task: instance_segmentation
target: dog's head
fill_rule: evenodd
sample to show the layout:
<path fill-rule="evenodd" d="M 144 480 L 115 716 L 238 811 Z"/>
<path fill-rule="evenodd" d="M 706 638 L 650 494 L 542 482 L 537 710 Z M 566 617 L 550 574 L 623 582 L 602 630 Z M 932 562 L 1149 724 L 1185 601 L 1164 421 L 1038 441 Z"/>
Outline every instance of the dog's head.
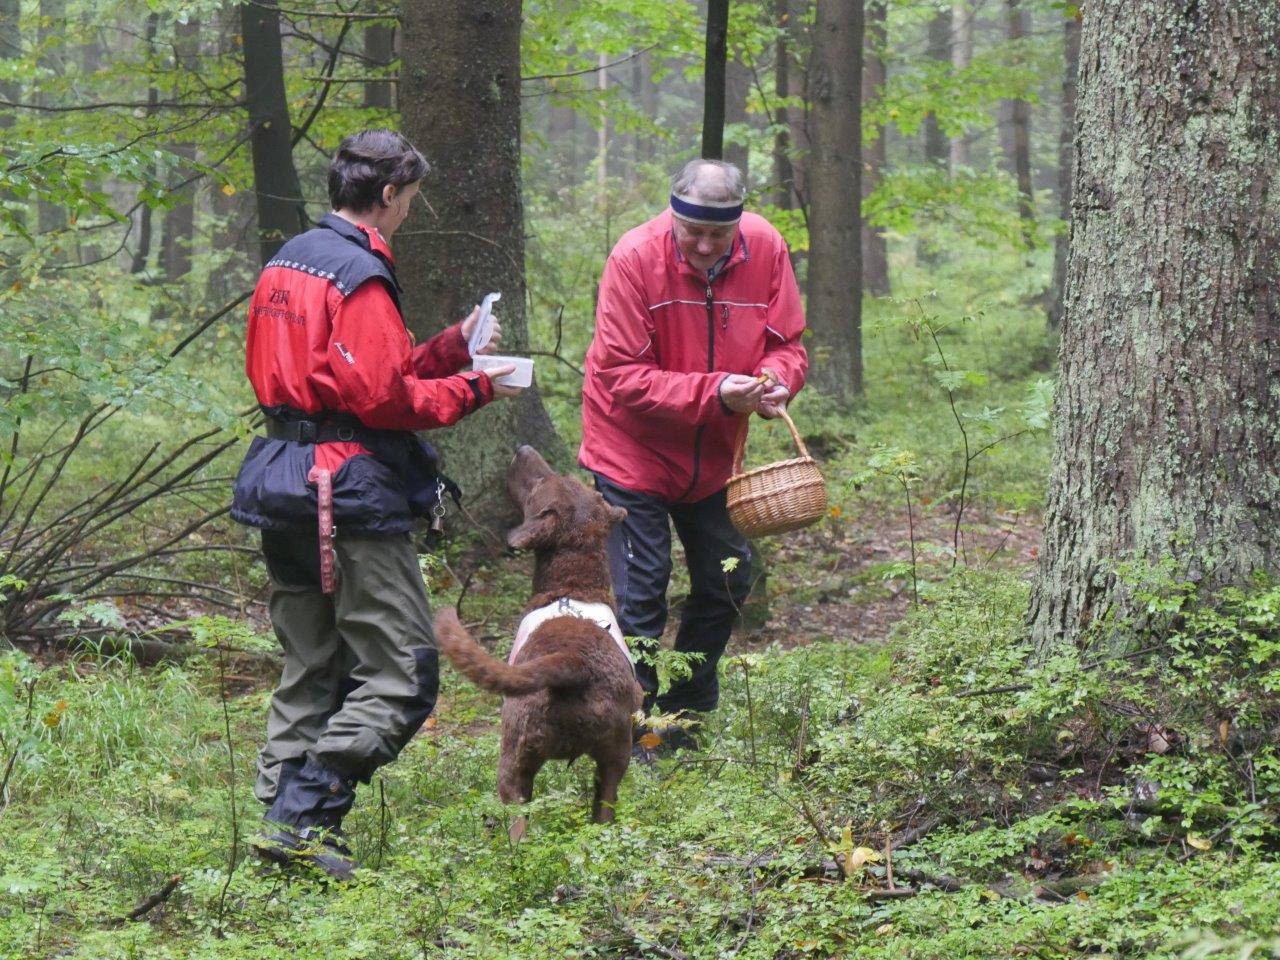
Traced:
<path fill-rule="evenodd" d="M 531 446 L 521 446 L 509 468 L 507 483 L 509 495 L 523 513 L 523 522 L 508 532 L 507 544 L 514 549 L 538 549 L 578 543 L 602 542 L 609 530 L 627 516 L 624 509 L 609 505 L 599 493 L 590 489 L 577 478 L 558 475 Z"/>

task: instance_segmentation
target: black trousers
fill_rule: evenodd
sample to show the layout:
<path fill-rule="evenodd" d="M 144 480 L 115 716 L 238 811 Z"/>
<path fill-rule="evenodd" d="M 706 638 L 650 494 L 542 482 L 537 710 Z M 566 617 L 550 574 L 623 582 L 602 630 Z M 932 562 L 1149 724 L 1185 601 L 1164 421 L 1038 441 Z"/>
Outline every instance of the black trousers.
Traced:
<path fill-rule="evenodd" d="M 685 551 L 692 588 L 683 609 L 674 647 L 677 652 L 704 654 L 702 661 L 693 664 L 691 678 L 674 683 L 665 695 L 657 696 L 657 676 L 653 666 L 637 663 L 637 676 L 646 693 L 645 710 L 655 704 L 664 712 L 714 710 L 719 696 L 717 667 L 751 583 L 751 553 L 748 543 L 729 521 L 724 490 L 697 503 L 674 504 L 622 487 L 596 473 L 595 484 L 608 503 L 627 509 L 627 518 L 612 531 L 608 546 L 611 577 L 619 608 L 619 624 L 625 636 L 651 638 L 655 650 L 669 614 L 666 594 L 672 570 L 671 541 L 672 523 Z M 725 560 L 737 560 L 732 570 L 725 571 Z"/>

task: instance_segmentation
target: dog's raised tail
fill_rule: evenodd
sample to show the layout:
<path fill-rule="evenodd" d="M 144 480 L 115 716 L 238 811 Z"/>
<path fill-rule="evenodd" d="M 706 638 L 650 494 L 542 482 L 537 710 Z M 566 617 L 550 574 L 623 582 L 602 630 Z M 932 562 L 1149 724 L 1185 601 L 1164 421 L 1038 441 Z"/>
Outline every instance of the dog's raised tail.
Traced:
<path fill-rule="evenodd" d="M 507 696 L 521 696 L 552 687 L 568 686 L 581 682 L 582 668 L 577 653 L 555 653 L 524 663 L 512 665 L 493 657 L 474 640 L 461 624 L 453 607 L 446 607 L 438 611 L 434 619 L 434 633 L 440 650 L 459 672 L 481 688 Z"/>

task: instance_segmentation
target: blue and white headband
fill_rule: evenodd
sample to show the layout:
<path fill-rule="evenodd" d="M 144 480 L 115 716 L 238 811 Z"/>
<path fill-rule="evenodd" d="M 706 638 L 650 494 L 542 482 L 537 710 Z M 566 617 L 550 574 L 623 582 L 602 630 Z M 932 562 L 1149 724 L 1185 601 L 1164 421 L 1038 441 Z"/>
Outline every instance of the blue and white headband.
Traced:
<path fill-rule="evenodd" d="M 743 212 L 743 203 L 739 201 L 710 201 L 699 199 L 694 199 L 687 195 L 680 195 L 673 193 L 670 198 L 670 206 L 674 216 L 689 223 L 715 226 L 735 223 L 741 219 Z"/>

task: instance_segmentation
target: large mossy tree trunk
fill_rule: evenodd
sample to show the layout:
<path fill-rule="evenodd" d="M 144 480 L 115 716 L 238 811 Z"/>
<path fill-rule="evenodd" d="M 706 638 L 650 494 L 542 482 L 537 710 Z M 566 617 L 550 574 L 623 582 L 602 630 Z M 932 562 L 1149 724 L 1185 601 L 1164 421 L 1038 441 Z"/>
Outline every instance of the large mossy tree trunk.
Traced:
<path fill-rule="evenodd" d="M 809 256 L 807 318 L 812 335 L 809 345 L 811 361 L 810 384 L 838 401 L 847 402 L 862 391 L 861 308 L 861 96 L 863 33 L 863 0 L 818 0 L 813 28 L 813 42 L 808 81 L 810 148 L 808 170 L 810 246 Z"/>
<path fill-rule="evenodd" d="M 488 291 L 502 292 L 497 308 L 503 328 L 502 354 L 521 354 L 529 350 L 524 260 L 524 224 L 521 191 L 520 0 L 495 0 L 475 5 L 447 0 L 403 0 L 402 10 L 401 84 L 399 95 L 403 132 L 433 164 L 422 188 L 427 202 L 395 234 L 398 273 L 406 289 L 404 300 L 407 322 L 417 337 L 424 338 L 465 317 Z M 516 398 L 498 400 L 451 428 L 429 435 L 444 455 L 446 472 L 462 485 L 472 515 L 490 527 L 500 528 L 514 516 L 505 492 L 505 473 L 517 445 L 529 443 L 559 467 L 568 467 L 568 457 L 534 388 Z"/>
<path fill-rule="evenodd" d="M 1127 619 L 1142 614 L 1113 568 L 1117 560 L 1151 564 L 1172 557 L 1177 575 L 1210 589 L 1280 572 L 1280 131 L 1280 9 L 1270 0 L 1247 0 L 1231 5 L 1158 0 L 1140 6 L 1121 0 L 1091 0 L 1085 9 L 1081 43 L 1075 195 L 1055 419 L 1056 437 L 1042 560 L 1028 616 L 1040 651 L 1085 640 L 1088 627 L 1108 615 Z"/>

